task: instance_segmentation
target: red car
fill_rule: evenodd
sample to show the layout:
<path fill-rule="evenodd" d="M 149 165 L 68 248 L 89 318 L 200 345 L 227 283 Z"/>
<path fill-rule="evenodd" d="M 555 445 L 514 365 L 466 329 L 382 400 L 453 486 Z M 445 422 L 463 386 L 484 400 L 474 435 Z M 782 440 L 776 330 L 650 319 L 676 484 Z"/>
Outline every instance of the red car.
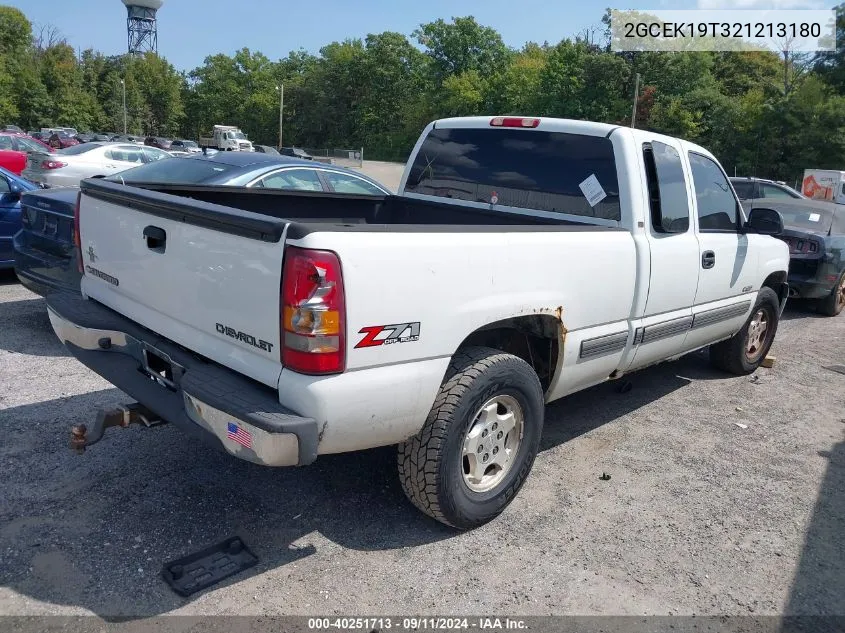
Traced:
<path fill-rule="evenodd" d="M 24 134 L 9 132 L 2 132 L 0 135 L 0 166 L 19 176 L 26 165 L 28 154 L 37 152 L 39 153 L 54 152 L 55 150 L 42 142 L 35 139 Z"/>
<path fill-rule="evenodd" d="M 79 141 L 67 133 L 60 131 L 59 132 L 55 132 L 48 138 L 48 144 L 55 149 L 61 149 L 73 146 L 78 145 Z"/>

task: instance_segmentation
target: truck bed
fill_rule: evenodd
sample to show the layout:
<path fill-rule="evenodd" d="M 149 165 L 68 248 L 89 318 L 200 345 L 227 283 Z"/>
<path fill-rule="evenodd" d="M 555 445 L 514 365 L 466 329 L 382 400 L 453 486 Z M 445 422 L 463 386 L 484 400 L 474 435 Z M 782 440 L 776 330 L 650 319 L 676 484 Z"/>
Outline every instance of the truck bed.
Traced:
<path fill-rule="evenodd" d="M 167 217 L 179 217 L 188 222 L 198 221 L 207 226 L 251 237 L 256 230 L 279 239 L 286 224 L 290 223 L 287 236 L 293 238 L 331 227 L 331 231 L 399 231 L 418 230 L 425 226 L 425 231 L 468 231 L 491 230 L 506 226 L 508 231 L 565 230 L 622 230 L 566 219 L 472 207 L 454 203 L 422 200 L 397 195 L 379 196 L 273 190 L 237 187 L 188 185 L 134 184 L 130 187 L 102 180 L 87 180 L 81 185 L 86 194 L 142 209 L 146 212 Z M 190 200 L 180 201 L 175 198 L 186 198 Z"/>

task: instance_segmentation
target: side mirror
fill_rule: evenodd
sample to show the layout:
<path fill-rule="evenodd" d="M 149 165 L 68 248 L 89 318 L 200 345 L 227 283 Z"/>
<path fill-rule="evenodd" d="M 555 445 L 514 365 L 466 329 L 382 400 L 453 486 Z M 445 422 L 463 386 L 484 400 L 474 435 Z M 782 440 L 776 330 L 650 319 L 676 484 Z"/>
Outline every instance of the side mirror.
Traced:
<path fill-rule="evenodd" d="M 12 181 L 8 183 L 9 190 L 1 195 L 4 201 L 15 201 L 20 200 L 21 196 L 23 192 L 23 188 L 16 182 Z"/>
<path fill-rule="evenodd" d="M 751 210 L 748 221 L 745 225 L 747 231 L 759 234 L 768 235 L 779 235 L 783 232 L 784 228 L 783 220 L 781 215 L 778 211 L 767 208 L 755 208 Z"/>

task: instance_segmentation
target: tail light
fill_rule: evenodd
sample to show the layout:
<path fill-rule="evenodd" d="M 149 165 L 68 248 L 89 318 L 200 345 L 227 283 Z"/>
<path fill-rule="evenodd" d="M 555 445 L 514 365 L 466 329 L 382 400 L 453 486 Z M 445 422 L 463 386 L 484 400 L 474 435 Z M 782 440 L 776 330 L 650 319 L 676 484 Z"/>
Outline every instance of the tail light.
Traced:
<path fill-rule="evenodd" d="M 819 248 L 818 243 L 811 239 L 789 238 L 786 240 L 789 246 L 791 254 L 800 254 L 819 253 Z"/>
<path fill-rule="evenodd" d="M 285 251 L 281 293 L 281 311 L 282 363 L 286 368 L 305 374 L 329 374 L 342 372 L 345 368 L 345 299 L 340 262 L 335 252 L 288 247 Z"/>
<path fill-rule="evenodd" d="M 41 162 L 41 169 L 47 170 L 58 169 L 67 166 L 67 163 L 61 161 L 51 160 L 45 160 Z"/>
<path fill-rule="evenodd" d="M 540 118 L 510 117 L 496 117 L 490 120 L 490 125 L 496 127 L 525 128 L 536 128 L 540 123 Z"/>
<path fill-rule="evenodd" d="M 74 247 L 75 245 L 78 273 L 84 273 L 81 245 L 80 224 L 80 210 L 82 193 L 80 191 L 77 196 L 77 200 L 74 209 L 73 236 Z"/>

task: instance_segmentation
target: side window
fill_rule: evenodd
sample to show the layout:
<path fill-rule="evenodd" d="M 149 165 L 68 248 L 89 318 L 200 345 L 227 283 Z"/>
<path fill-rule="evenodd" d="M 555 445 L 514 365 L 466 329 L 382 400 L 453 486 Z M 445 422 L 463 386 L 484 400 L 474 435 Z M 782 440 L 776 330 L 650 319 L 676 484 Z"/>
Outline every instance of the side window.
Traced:
<path fill-rule="evenodd" d="M 786 191 L 777 186 L 763 184 L 761 187 L 761 198 L 768 198 L 792 199 L 792 196 Z"/>
<path fill-rule="evenodd" d="M 0 149 L 5 150 L 9 150 L 13 149 L 12 137 L 8 136 L 0 136 Z"/>
<path fill-rule="evenodd" d="M 270 175 L 262 179 L 256 186 L 273 189 L 308 191 L 323 191 L 321 183 L 315 170 L 311 169 L 286 169 Z"/>
<path fill-rule="evenodd" d="M 696 153 L 690 152 L 689 157 L 692 172 L 697 204 L 697 212 L 700 231 L 736 232 L 738 225 L 738 203 L 732 192 L 726 177 L 716 162 L 709 158 Z"/>
<path fill-rule="evenodd" d="M 324 175 L 335 192 L 342 193 L 369 195 L 384 195 L 384 192 L 372 184 L 363 179 L 351 175 L 332 172 L 325 172 Z"/>
<path fill-rule="evenodd" d="M 167 153 L 163 151 L 156 148 L 148 147 L 141 148 L 143 156 L 143 162 L 148 163 L 171 157 Z"/>
<path fill-rule="evenodd" d="M 689 228 L 689 203 L 684 172 L 679 153 L 671 146 L 658 142 L 644 145 L 644 157 L 646 166 L 652 226 L 655 232 L 669 234 L 686 233 Z"/>
<path fill-rule="evenodd" d="M 741 200 L 754 199 L 754 189 L 755 185 L 753 182 L 745 181 L 746 182 L 733 181 L 732 183 L 735 191 Z"/>

